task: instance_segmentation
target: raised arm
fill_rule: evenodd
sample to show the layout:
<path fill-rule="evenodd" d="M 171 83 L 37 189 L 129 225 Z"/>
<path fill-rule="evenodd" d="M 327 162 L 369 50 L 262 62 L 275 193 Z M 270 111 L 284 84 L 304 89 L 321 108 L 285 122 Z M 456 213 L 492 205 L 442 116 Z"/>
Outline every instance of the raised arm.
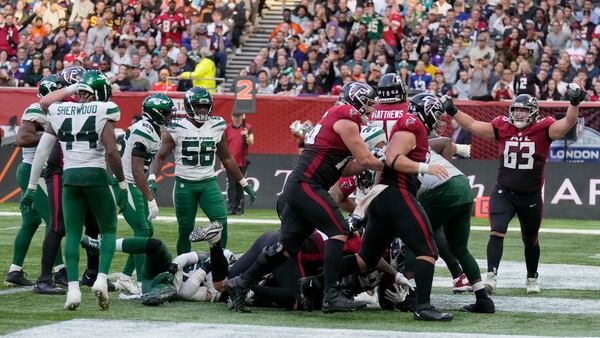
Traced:
<path fill-rule="evenodd" d="M 461 127 L 469 131 L 473 134 L 482 138 L 487 139 L 495 139 L 495 133 L 492 124 L 488 122 L 484 122 L 476 120 L 472 117 L 458 110 L 454 105 L 451 98 L 449 96 L 445 96 L 441 98 L 444 109 L 446 113 L 454 118 Z"/>
<path fill-rule="evenodd" d="M 549 137 L 553 140 L 562 139 L 577 122 L 579 111 L 578 104 L 586 99 L 586 93 L 577 84 L 571 83 L 567 86 L 567 90 L 564 97 L 570 101 L 570 105 L 564 118 L 556 121 L 548 129 Z"/>

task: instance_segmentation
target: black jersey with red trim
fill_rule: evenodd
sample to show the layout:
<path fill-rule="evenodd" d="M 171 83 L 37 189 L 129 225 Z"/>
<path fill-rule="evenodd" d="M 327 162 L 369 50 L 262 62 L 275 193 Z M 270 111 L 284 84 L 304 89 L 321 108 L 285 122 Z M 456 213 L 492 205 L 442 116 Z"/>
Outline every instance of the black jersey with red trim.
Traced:
<path fill-rule="evenodd" d="M 549 135 L 549 128 L 555 120 L 551 117 L 546 117 L 538 120 L 523 129 L 517 129 L 514 125 L 509 122 L 509 118 L 505 116 L 497 116 L 491 123 L 494 129 L 495 137 L 498 141 L 498 149 L 500 154 L 497 181 L 500 185 L 509 190 L 519 193 L 529 193 L 537 191 L 542 188 L 544 179 L 544 170 L 548 154 L 552 140 Z"/>
<path fill-rule="evenodd" d="M 349 105 L 336 105 L 327 111 L 319 122 L 305 138 L 305 146 L 298 163 L 290 175 L 290 179 L 310 183 L 315 183 L 327 190 L 339 179 L 344 168 L 351 158 L 352 154 L 339 135 L 334 131 L 333 126 L 337 121 L 345 119 L 352 121 L 360 128 L 360 113 Z"/>
<path fill-rule="evenodd" d="M 417 116 L 410 114 L 405 114 L 397 120 L 396 124 L 394 125 L 390 134 L 390 141 L 394 134 L 401 131 L 405 131 L 414 134 L 416 141 L 415 148 L 410 151 L 406 156 L 410 159 L 416 162 L 428 162 L 428 130 Z M 402 190 L 407 190 L 415 196 L 420 186 L 420 182 L 416 173 L 412 174 L 404 173 L 394 170 L 386 166 L 383 172 L 381 183 L 385 184 L 395 186 Z"/>

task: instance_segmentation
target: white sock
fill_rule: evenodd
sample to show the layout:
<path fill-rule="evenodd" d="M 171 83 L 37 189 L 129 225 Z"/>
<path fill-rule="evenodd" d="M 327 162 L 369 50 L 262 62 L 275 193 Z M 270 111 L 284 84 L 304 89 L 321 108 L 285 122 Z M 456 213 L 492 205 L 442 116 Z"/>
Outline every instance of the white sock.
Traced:
<path fill-rule="evenodd" d="M 68 291 L 70 292 L 79 291 L 79 281 L 75 281 L 71 282 L 68 282 Z"/>
<path fill-rule="evenodd" d="M 62 269 L 63 268 L 65 268 L 65 265 L 64 264 L 60 264 L 56 266 L 54 266 L 53 270 L 55 273 Z"/>
<path fill-rule="evenodd" d="M 14 264 L 11 264 L 10 269 L 9 267 L 9 272 L 18 271 L 22 271 L 22 267 Z"/>
<path fill-rule="evenodd" d="M 103 282 L 106 286 L 107 284 L 107 275 L 104 273 L 99 273 L 97 274 L 97 278 L 96 282 L 101 281 L 99 282 Z"/>
<path fill-rule="evenodd" d="M 473 285 L 472 286 L 473 291 L 477 291 L 484 288 L 484 283 L 481 281 L 478 282 Z"/>
<path fill-rule="evenodd" d="M 123 252 L 122 246 L 123 244 L 124 239 L 122 238 L 116 240 L 116 244 L 115 251 L 118 252 Z"/>

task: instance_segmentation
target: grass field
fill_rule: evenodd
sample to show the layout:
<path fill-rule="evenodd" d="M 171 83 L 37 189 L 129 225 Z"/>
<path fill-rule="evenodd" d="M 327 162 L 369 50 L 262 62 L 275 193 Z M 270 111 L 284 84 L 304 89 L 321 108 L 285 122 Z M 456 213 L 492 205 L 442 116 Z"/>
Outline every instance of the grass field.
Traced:
<path fill-rule="evenodd" d="M 600 315 L 569 315 L 554 313 L 550 309 L 547 313 L 511 312 L 499 312 L 493 315 L 478 315 L 452 311 L 456 319 L 449 323 L 429 323 L 415 322 L 409 314 L 369 309 L 347 314 L 324 315 L 319 312 L 305 313 L 296 313 L 275 309 L 253 309 L 253 314 L 237 314 L 232 312 L 223 304 L 176 302 L 156 308 L 144 307 L 136 301 L 118 301 L 118 293 L 111 293 L 111 307 L 109 311 L 100 311 L 90 291 L 85 288 L 81 289 L 84 295 L 82 305 L 76 312 L 63 311 L 64 297 L 35 295 L 30 292 L 2 294 L 7 288 L 0 285 L 0 335 L 27 328 L 79 318 L 173 321 L 178 322 L 196 322 L 361 329 L 440 332 L 439 336 L 443 338 L 443 332 L 568 336 L 595 336 L 600 334 Z M 600 235 L 585 235 L 541 233 L 540 238 L 542 252 L 541 263 L 581 265 L 581 279 L 593 278 L 584 274 L 584 266 L 600 266 L 600 258 L 592 258 L 600 252 Z M 245 251 L 262 232 L 279 228 L 272 224 L 253 224 L 240 223 L 229 225 L 229 248 L 236 253 Z M 6 270 L 11 263 L 13 242 L 20 220 L 17 216 L 0 216 L 0 269 Z M 571 289 L 554 290 L 545 288 L 537 298 L 555 298 L 600 300 L 600 290 L 579 290 L 575 287 Z M 43 231 L 39 231 L 34 238 L 25 263 L 25 270 L 34 280 L 39 272 L 40 256 Z M 523 262 L 521 235 L 511 231 L 506 239 L 503 261 Z M 544 228 L 587 229 L 600 230 L 600 221 L 547 220 L 543 224 Z M 155 237 L 160 238 L 174 251 L 177 231 L 177 224 L 173 222 L 156 222 L 155 227 Z M 488 235 L 486 231 L 472 231 L 470 245 L 471 251 L 477 259 L 484 259 Z M 275 211 L 247 211 L 246 219 L 276 219 Z M 527 297 L 523 288 L 499 289 L 498 296 Z M 124 254 L 115 254 L 112 271 L 117 272 L 122 268 L 126 258 Z M 119 236 L 131 236 L 131 229 L 120 219 L 119 224 Z M 450 288 L 435 287 L 432 299 L 438 294 L 451 294 Z M 0 211 L 19 211 L 16 205 L 0 205 Z M 447 270 L 438 267 L 435 276 L 448 276 Z M 173 210 L 161 209 L 161 216 L 173 216 Z M 473 225 L 487 226 L 486 220 L 474 220 Z M 193 247 L 200 250 L 207 250 L 206 243 Z M 542 285 L 552 284 L 551 280 Z"/>

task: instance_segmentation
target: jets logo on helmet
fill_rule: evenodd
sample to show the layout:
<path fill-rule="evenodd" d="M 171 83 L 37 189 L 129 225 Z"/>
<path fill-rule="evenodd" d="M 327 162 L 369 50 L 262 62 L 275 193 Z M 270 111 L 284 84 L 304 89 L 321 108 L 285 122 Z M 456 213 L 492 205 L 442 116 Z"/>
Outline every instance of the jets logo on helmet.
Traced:
<path fill-rule="evenodd" d="M 212 113 L 213 104 L 213 100 L 212 96 L 205 88 L 201 87 L 194 87 L 187 91 L 184 97 L 184 106 L 187 116 L 191 118 L 200 123 L 206 122 L 210 117 Z"/>
<path fill-rule="evenodd" d="M 151 121 L 161 126 L 166 126 L 170 124 L 173 115 L 176 110 L 175 106 L 173 102 L 170 98 L 163 94 L 152 94 L 144 100 L 142 105 L 143 115 Z"/>
<path fill-rule="evenodd" d="M 95 70 L 92 70 L 85 72 L 82 78 L 78 85 L 78 92 L 82 92 L 89 93 L 93 95 L 96 101 L 102 101 L 106 102 L 110 100 L 112 93 L 112 89 L 108 77 L 103 73 Z"/>
<path fill-rule="evenodd" d="M 59 79 L 56 75 L 50 75 L 45 77 L 40 81 L 38 89 L 38 94 L 36 95 L 40 98 L 41 98 L 53 91 L 57 90 L 62 88 L 62 86 Z"/>
<path fill-rule="evenodd" d="M 521 94 L 516 97 L 511 104 L 509 111 L 509 122 L 519 129 L 524 128 L 537 120 L 539 116 L 539 107 L 537 101 L 533 96 L 526 94 Z"/>

